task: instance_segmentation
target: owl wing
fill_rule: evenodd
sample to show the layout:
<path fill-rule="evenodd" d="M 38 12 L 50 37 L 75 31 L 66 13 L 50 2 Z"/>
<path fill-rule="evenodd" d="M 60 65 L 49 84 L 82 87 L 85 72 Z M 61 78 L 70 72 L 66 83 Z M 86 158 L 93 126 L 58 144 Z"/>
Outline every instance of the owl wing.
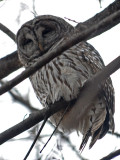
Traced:
<path fill-rule="evenodd" d="M 111 129 L 113 133 L 114 129 L 114 121 L 113 116 L 115 108 L 114 97 L 114 88 L 113 88 L 111 79 L 110 77 L 106 79 L 103 85 L 103 89 L 99 94 L 99 96 L 103 97 L 104 101 L 105 101 L 106 109 L 106 115 L 104 123 L 96 130 L 92 136 L 92 139 L 89 147 L 91 148 L 93 146 L 97 139 L 99 139 L 103 137 L 107 132 L 110 128 Z M 83 60 L 86 60 L 86 62 L 92 69 L 93 74 L 94 74 L 99 70 L 100 70 L 104 67 L 104 63 L 101 57 L 97 51 L 96 51 L 94 47 L 89 44 L 85 42 L 84 44 L 83 42 L 83 47 L 81 48 L 85 48 L 87 49 L 85 53 L 84 51 L 85 54 L 83 54 Z M 89 129 L 85 135 L 83 136 L 83 140 L 81 144 L 80 149 L 83 149 L 85 146 L 87 142 L 89 137 L 91 134 L 91 128 L 89 128 Z"/>

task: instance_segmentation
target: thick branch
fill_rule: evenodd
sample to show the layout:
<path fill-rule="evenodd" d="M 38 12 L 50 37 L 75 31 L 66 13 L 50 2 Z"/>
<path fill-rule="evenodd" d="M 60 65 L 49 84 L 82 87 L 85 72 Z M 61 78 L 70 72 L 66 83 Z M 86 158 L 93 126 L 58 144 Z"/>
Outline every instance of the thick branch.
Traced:
<path fill-rule="evenodd" d="M 7 76 L 11 73 L 15 71 L 21 67 L 22 67 L 22 65 L 19 60 L 18 57 L 17 51 L 14 51 L 14 52 L 0 59 L 0 79 L 1 79 Z M 0 30 L 4 32 L 6 34 L 14 41 L 15 41 L 15 34 L 5 26 L 4 25 L 0 23 Z"/>
<path fill-rule="evenodd" d="M 85 110 L 90 108 L 88 108 L 88 104 L 90 104 L 100 90 L 102 85 L 102 82 L 114 72 L 119 68 L 120 68 L 120 56 L 114 60 L 108 65 L 99 72 L 86 82 L 85 86 L 83 88 L 80 93 L 79 98 L 76 103 L 75 102 L 75 100 L 74 100 L 71 102 L 66 102 L 62 100 L 54 104 L 49 106 L 49 108 L 46 108 L 34 113 L 30 114 L 29 118 L 28 118 L 16 125 L 7 130 L 0 134 L 0 144 L 2 144 L 8 140 L 14 137 L 32 127 L 36 124 L 43 120 L 45 116 L 45 115 L 50 116 L 65 107 L 72 103 L 79 104 L 79 106 L 83 106 L 84 108 L 84 112 L 81 112 L 81 117 L 85 114 L 83 113 L 87 111 Z M 76 111 L 75 107 L 77 107 L 74 104 L 74 110 L 73 108 L 72 112 Z"/>
<path fill-rule="evenodd" d="M 70 39 L 66 40 L 66 42 L 60 45 L 55 49 L 53 51 L 49 52 L 41 57 L 41 59 L 39 60 L 29 68 L 28 68 L 19 75 L 12 80 L 7 83 L 0 88 L 0 95 L 8 91 L 16 85 L 23 81 L 24 80 L 32 74 L 43 66 L 50 62 L 53 59 L 61 54 L 62 54 L 62 52 L 68 49 L 79 42 L 87 39 L 87 37 L 89 37 L 94 31 L 99 30 L 100 27 L 101 29 L 101 26 L 106 26 L 106 24 L 111 23 L 112 23 L 111 20 L 112 18 L 113 22 L 117 17 L 120 17 L 120 11 L 119 11 L 115 13 L 110 16 L 110 17 L 103 20 L 96 25 L 94 25 L 88 29 L 80 33 L 78 33 L 72 36 Z"/>
<path fill-rule="evenodd" d="M 94 24 L 97 24 L 102 20 L 112 14 L 120 10 L 120 0 L 117 0 L 111 4 L 101 12 L 97 14 L 93 17 L 82 23 L 80 23 L 75 27 L 81 31 L 86 29 L 90 27 Z M 120 21 L 120 17 L 117 17 L 117 18 L 113 20 L 111 19 L 112 24 L 111 22 L 109 25 L 107 24 L 103 26 L 100 26 L 102 27 L 98 29 L 100 30 L 97 30 L 87 38 L 90 39 L 96 36 L 97 36 L 106 31 L 117 25 Z"/>
<path fill-rule="evenodd" d="M 76 28 L 79 30 L 81 31 L 79 32 L 86 30 L 88 28 L 89 28 L 94 25 L 99 23 L 99 22 L 105 18 L 109 17 L 111 14 L 116 12 L 120 10 L 120 1 L 118 0 L 117 0 L 114 2 L 104 10 L 88 20 L 82 23 L 79 23 Z M 101 26 L 101 28 L 97 29 L 90 35 L 85 39 L 87 40 L 96 36 L 106 31 L 114 26 L 120 22 L 120 16 L 116 16 L 118 17 L 116 18 L 109 23 L 108 22 L 105 26 Z M 8 65 L 8 68 L 5 68 L 9 70 L 7 71 L 6 69 L 7 75 L 6 74 L 1 76 L 1 74 L 0 77 L 3 78 L 13 72 L 15 70 L 10 70 Z M 18 66 L 17 63 L 14 65 L 16 70 L 19 68 L 19 64 Z M 12 57 L 12 59 L 10 63 L 14 62 L 13 61 L 15 62 L 17 60 L 13 58 L 15 57 Z M 2 71 L 0 67 L 0 74 L 1 72 Z M 17 55 L 17 50 L 16 53 Z"/>
<path fill-rule="evenodd" d="M 0 79 L 1 79 L 9 75 L 10 73 L 15 71 L 21 67 L 22 67 L 22 65 L 19 60 L 18 57 L 17 51 L 13 52 L 12 54 L 8 55 L 5 57 L 0 59 Z"/>
<path fill-rule="evenodd" d="M 110 160 L 120 155 L 120 149 L 119 149 L 115 151 L 106 156 L 99 160 Z"/>
<path fill-rule="evenodd" d="M 6 34 L 14 41 L 15 41 L 15 34 L 5 26 L 4 25 L 0 23 L 0 30 L 4 32 Z"/>

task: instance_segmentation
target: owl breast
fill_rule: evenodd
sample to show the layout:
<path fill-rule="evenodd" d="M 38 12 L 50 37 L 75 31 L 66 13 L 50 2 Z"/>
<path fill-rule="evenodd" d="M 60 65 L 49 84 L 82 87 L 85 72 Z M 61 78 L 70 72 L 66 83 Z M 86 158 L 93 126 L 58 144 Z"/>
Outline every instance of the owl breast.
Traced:
<path fill-rule="evenodd" d="M 62 98 L 68 101 L 73 99 L 77 97 L 78 94 L 80 89 L 84 84 L 88 78 L 92 76 L 94 74 L 104 66 L 97 52 L 97 55 L 94 49 L 93 52 L 91 47 L 88 43 L 83 42 L 74 46 L 47 64 L 30 77 L 30 79 L 35 90 L 36 86 L 37 88 L 37 93 L 36 91 L 37 96 L 40 100 L 43 105 L 53 103 L 61 98 Z M 54 47 L 50 49 L 52 50 Z"/>
<path fill-rule="evenodd" d="M 99 55 L 96 50 L 87 43 L 86 42 L 82 42 L 74 46 L 47 64 L 30 77 L 32 84 L 37 96 L 44 107 L 47 105 L 59 100 L 62 98 L 67 101 L 69 101 L 77 97 L 78 93 L 80 92 L 80 88 L 83 87 L 84 84 L 89 77 L 90 77 L 103 67 L 104 65 Z M 62 130 L 67 131 L 76 130 L 80 130 L 84 135 L 84 132 L 86 132 L 90 125 L 89 119 L 91 118 L 91 121 L 97 118 L 92 115 L 95 115 L 93 111 L 90 111 L 88 115 L 87 113 L 87 118 L 83 119 L 79 122 L 80 117 L 79 116 L 80 109 L 80 105 L 78 108 L 78 116 L 74 115 L 70 115 L 70 111 L 69 113 L 69 117 L 65 116 L 66 117 L 61 124 L 61 126 Z M 97 99 L 96 102 L 92 102 L 93 108 L 91 108 L 100 114 L 100 112 L 96 110 L 99 110 L 105 112 L 105 107 L 104 103 L 100 100 Z M 62 111 L 56 114 L 51 118 L 55 125 L 56 124 L 57 124 L 59 120 L 60 115 L 62 115 Z M 103 119 L 100 123 L 102 123 L 105 118 L 105 115 Z M 84 127 L 85 123 L 87 127 L 85 129 Z M 100 107 L 99 103 L 103 104 Z M 99 120 L 99 115 L 96 114 L 98 118 Z M 72 121 L 67 121 L 72 118 Z M 50 49 L 53 50 L 54 46 Z M 76 119 L 73 117 L 77 117 Z"/>

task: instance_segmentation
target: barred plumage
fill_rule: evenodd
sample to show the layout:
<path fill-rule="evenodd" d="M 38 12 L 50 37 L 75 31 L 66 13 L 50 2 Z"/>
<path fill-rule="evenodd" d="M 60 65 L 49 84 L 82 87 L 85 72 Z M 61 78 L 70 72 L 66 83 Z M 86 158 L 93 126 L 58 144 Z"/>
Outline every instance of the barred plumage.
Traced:
<path fill-rule="evenodd" d="M 84 85 L 87 80 L 93 75 L 104 67 L 103 61 L 99 54 L 91 45 L 86 42 L 80 42 L 64 52 L 59 56 L 54 59 L 37 71 L 37 72 L 30 76 L 30 80 L 37 96 L 40 101 L 45 108 L 50 104 L 60 100 L 62 98 L 67 101 L 77 98 L 77 96 L 80 92 L 80 90 Z M 62 43 L 73 33 L 75 29 L 69 24 L 60 18 L 52 16 L 40 16 L 31 21 L 28 22 L 22 26 L 17 35 L 17 41 L 18 45 L 19 57 L 24 66 L 28 67 L 39 59 L 40 59 L 42 55 L 52 50 Z M 74 130 L 79 131 L 83 134 L 83 140 L 79 149 L 83 149 L 88 140 L 91 135 L 92 139 L 90 145 L 90 149 L 98 139 L 102 138 L 106 134 L 109 129 L 114 130 L 114 121 L 113 117 L 114 111 L 114 91 L 110 77 L 104 83 L 102 92 L 100 92 L 95 100 L 88 105 L 92 106 L 90 110 L 85 114 L 83 118 L 80 117 L 79 114 L 81 110 L 81 106 L 77 106 L 76 113 L 75 111 L 73 115 L 74 106 L 67 112 L 59 127 L 65 132 L 70 132 Z M 51 117 L 51 121 L 56 125 L 63 113 L 63 110 L 62 110 Z"/>

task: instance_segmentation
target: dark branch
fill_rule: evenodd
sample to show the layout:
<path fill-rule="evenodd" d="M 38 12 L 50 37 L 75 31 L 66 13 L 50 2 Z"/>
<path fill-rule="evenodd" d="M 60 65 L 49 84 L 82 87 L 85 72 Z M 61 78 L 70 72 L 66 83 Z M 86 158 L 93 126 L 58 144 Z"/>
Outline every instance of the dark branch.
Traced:
<path fill-rule="evenodd" d="M 31 152 L 35 144 L 39 137 L 41 132 L 43 129 L 43 128 L 45 125 L 48 119 L 47 116 L 43 121 L 42 125 L 41 125 L 39 130 L 36 136 L 35 137 L 35 138 L 27 153 L 25 156 L 24 160 L 26 160 Z"/>
<path fill-rule="evenodd" d="M 82 23 L 79 23 L 76 28 L 77 28 L 80 32 L 85 30 L 85 29 L 89 28 L 94 25 L 99 23 L 99 22 L 105 18 L 109 17 L 109 16 L 113 14 L 111 13 L 114 13 L 120 10 L 120 1 L 118 0 L 117 0 L 114 2 L 109 6 L 101 12 L 96 15 L 88 20 Z M 104 32 L 118 24 L 120 21 L 120 16 L 116 16 L 118 17 L 110 22 L 111 23 L 106 24 L 106 26 L 101 26 L 101 28 L 97 29 L 90 35 L 85 39 L 87 40 L 96 36 Z M 1 76 L 0 74 L 0 77 L 3 78 L 13 72 L 15 70 L 10 70 L 9 67 L 7 67 L 5 68 L 9 70 L 7 71 L 6 69 L 7 75 L 6 74 Z M 11 62 L 12 64 L 13 60 L 15 62 L 16 60 L 16 58 L 15 60 L 13 56 Z M 16 71 L 19 67 L 19 65 L 18 67 L 16 63 L 15 66 Z M 16 53 L 17 55 L 17 50 Z"/>
<path fill-rule="evenodd" d="M 106 156 L 99 160 L 110 160 L 120 155 L 120 149 L 119 149 L 115 151 Z"/>
<path fill-rule="evenodd" d="M 0 23 L 0 30 L 4 32 L 6 34 L 14 41 L 15 41 L 15 34 L 5 26 L 4 25 Z"/>
<path fill-rule="evenodd" d="M 120 138 L 120 134 L 116 132 L 112 133 L 113 132 L 108 131 L 108 134 L 116 136 L 118 138 Z"/>
<path fill-rule="evenodd" d="M 17 51 L 14 51 L 14 52 L 0 59 L 0 79 L 1 79 L 7 76 L 13 72 L 17 70 L 21 67 L 22 67 L 22 65 L 19 60 L 18 56 Z M 14 41 L 15 41 L 15 34 L 5 26 L 4 25 L 0 23 L 0 30 L 4 32 L 6 34 Z"/>
<path fill-rule="evenodd" d="M 0 79 L 1 79 L 7 76 L 11 73 L 15 71 L 21 67 L 22 67 L 22 65 L 19 60 L 18 57 L 17 51 L 16 51 L 12 53 L 3 58 L 0 59 Z"/>
<path fill-rule="evenodd" d="M 59 126 L 65 115 L 70 107 L 70 105 L 67 105 L 67 106 L 62 115 L 54 130 L 47 141 L 44 145 L 40 151 L 40 153 L 42 153 L 44 149 L 51 139 L 57 130 Z"/>
<path fill-rule="evenodd" d="M 12 80 L 7 83 L 0 88 L 0 95 L 8 91 L 16 85 L 18 84 L 27 78 L 32 74 L 43 66 L 50 62 L 53 59 L 61 54 L 62 54 L 62 52 L 68 49 L 79 42 L 87 39 L 91 34 L 97 30 L 98 30 L 102 27 L 108 25 L 106 24 L 111 24 L 112 22 L 113 21 L 119 17 L 120 17 L 120 11 L 119 11 L 106 18 L 101 21 L 96 25 L 91 26 L 89 29 L 87 29 L 84 31 L 80 33 L 75 33 L 70 39 L 66 40 L 66 42 L 60 45 L 55 49 L 53 51 L 49 52 L 41 57 L 41 59 L 30 67 L 31 68 L 28 68 L 19 75 Z M 112 21 L 111 20 L 112 18 Z"/>
<path fill-rule="evenodd" d="M 34 113 L 30 114 L 29 118 L 28 118 L 16 125 L 7 130 L 0 134 L 0 144 L 2 144 L 8 140 L 16 136 L 32 127 L 44 119 L 45 115 L 46 115 L 50 116 L 69 105 L 69 103 L 74 103 L 75 103 L 74 107 L 74 109 L 71 109 L 71 112 L 75 112 L 76 110 L 75 108 L 77 103 L 77 106 L 79 102 L 79 106 L 83 106 L 84 108 L 84 112 L 81 112 L 81 118 L 84 114 L 85 111 L 86 113 L 86 107 L 88 110 L 88 104 L 95 98 L 97 94 L 100 90 L 102 86 L 102 82 L 120 67 L 120 56 L 114 60 L 108 65 L 105 67 L 99 72 L 86 82 L 85 85 L 81 91 L 81 92 L 78 99 L 76 103 L 75 102 L 75 100 L 74 100 L 70 102 L 66 102 L 62 100 L 53 104 L 48 107 L 50 108 L 46 108 Z M 90 91 L 92 90 L 93 92 Z"/>

